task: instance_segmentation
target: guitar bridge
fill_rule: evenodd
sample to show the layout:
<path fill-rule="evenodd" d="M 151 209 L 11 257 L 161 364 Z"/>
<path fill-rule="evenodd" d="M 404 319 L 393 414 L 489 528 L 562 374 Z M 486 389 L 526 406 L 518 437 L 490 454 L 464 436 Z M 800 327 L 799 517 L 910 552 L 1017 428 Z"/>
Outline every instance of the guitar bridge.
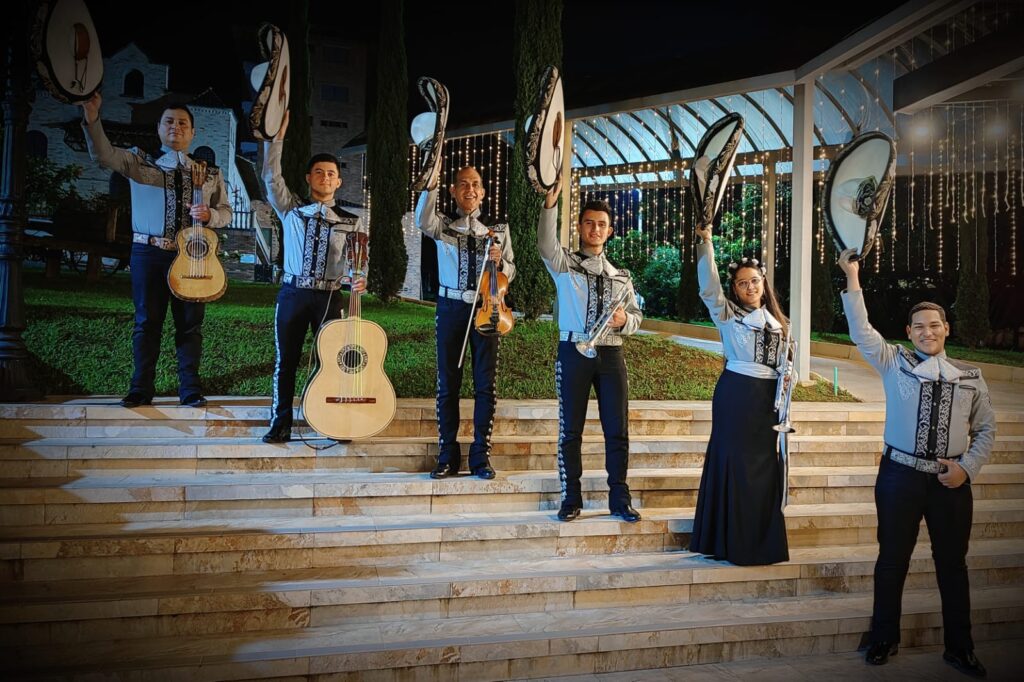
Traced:
<path fill-rule="evenodd" d="M 330 396 L 325 398 L 325 402 L 329 404 L 374 404 L 377 402 L 375 397 L 332 397 Z"/>
<path fill-rule="evenodd" d="M 200 280 L 211 279 L 214 277 L 211 275 L 182 275 L 180 279 L 191 280 Z"/>

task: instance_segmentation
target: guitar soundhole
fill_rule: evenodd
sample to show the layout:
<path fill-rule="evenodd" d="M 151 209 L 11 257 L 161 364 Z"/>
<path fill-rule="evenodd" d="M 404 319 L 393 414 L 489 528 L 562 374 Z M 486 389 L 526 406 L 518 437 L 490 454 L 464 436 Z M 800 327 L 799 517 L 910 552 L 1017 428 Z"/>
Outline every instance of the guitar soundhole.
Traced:
<path fill-rule="evenodd" d="M 354 345 L 349 345 L 342 348 L 337 357 L 337 362 L 342 371 L 352 374 L 362 371 L 365 367 L 367 363 L 367 352 L 362 347 Z"/>
<path fill-rule="evenodd" d="M 209 252 L 209 245 L 206 239 L 202 238 L 189 238 L 186 243 L 186 252 L 189 257 L 195 259 L 201 259 L 206 257 Z"/>

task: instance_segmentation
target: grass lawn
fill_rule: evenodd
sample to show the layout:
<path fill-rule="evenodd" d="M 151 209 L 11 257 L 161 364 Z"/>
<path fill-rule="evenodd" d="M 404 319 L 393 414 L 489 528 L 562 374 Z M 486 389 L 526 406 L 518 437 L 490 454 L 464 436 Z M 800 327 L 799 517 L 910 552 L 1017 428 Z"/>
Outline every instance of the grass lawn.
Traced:
<path fill-rule="evenodd" d="M 949 357 L 969 362 L 981 362 L 1020 367 L 1024 367 L 1024 353 L 1010 350 L 978 348 L 974 349 L 947 343 L 945 349 Z M 812 340 L 845 345 L 854 345 L 848 334 L 824 333 L 812 332 Z M 889 340 L 890 342 L 898 343 L 909 349 L 913 349 L 913 343 L 906 338 Z"/>
<path fill-rule="evenodd" d="M 947 343 L 945 349 L 949 357 L 969 362 L 981 362 L 1020 367 L 1024 367 L 1024 353 L 1012 350 L 980 348 L 976 349 Z M 848 334 L 834 333 L 823 333 L 811 331 L 811 337 L 812 341 L 849 345 L 854 345 Z M 687 324 L 709 327 L 714 327 L 713 323 L 707 320 L 690 320 Z M 892 343 L 898 343 L 912 350 L 914 345 L 906 338 L 888 340 Z M 678 322 L 678 320 L 665 320 L 671 322 Z"/>
<path fill-rule="evenodd" d="M 128 276 L 120 275 L 89 285 L 79 276 L 65 273 L 59 280 L 45 280 L 39 272 L 25 273 L 28 328 L 24 337 L 35 358 L 42 386 L 48 394 L 125 394 L 132 371 L 131 339 L 133 313 Z M 270 395 L 274 361 L 273 317 L 277 286 L 232 281 L 224 298 L 207 306 L 204 327 L 204 351 L 201 374 L 207 395 Z M 722 367 L 722 357 L 651 335 L 627 338 L 626 347 L 631 399 L 709 400 Z M 401 302 L 386 306 L 367 296 L 363 304 L 363 316 L 380 324 L 390 337 L 385 369 L 400 398 L 434 397 L 436 385 L 434 314 L 433 307 Z M 550 321 L 521 322 L 501 341 L 497 388 L 499 399 L 555 398 L 554 371 L 558 328 Z M 168 313 L 157 371 L 156 391 L 161 395 L 176 395 L 177 379 L 173 343 L 173 326 Z M 851 401 L 856 399 L 842 391 L 834 398 L 829 382 L 796 389 L 794 400 Z M 470 367 L 466 362 L 462 396 L 471 397 L 472 385 Z M 303 385 L 307 369 L 304 361 L 297 380 Z M 311 343 L 307 342 L 304 357 L 309 355 Z"/>

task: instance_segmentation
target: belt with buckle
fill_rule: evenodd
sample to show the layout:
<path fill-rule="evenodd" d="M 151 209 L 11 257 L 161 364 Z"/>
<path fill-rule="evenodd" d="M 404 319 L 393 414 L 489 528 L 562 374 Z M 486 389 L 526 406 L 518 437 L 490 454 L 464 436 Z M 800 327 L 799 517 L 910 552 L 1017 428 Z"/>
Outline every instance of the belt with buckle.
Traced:
<path fill-rule="evenodd" d="M 936 460 L 928 459 L 900 451 L 886 444 L 883 456 L 890 459 L 895 462 L 922 472 L 934 474 L 943 473 L 946 466 Z M 957 462 L 961 456 L 958 456 L 946 458 Z"/>
<path fill-rule="evenodd" d="M 333 280 L 325 280 L 307 276 L 297 276 L 290 274 L 284 274 L 281 281 L 285 284 L 291 285 L 297 288 L 329 291 L 339 289 L 341 284 Z"/>
<path fill-rule="evenodd" d="M 559 341 L 582 342 L 586 342 L 590 340 L 590 335 L 582 332 L 559 331 Z"/>
<path fill-rule="evenodd" d="M 472 304 L 476 296 L 476 290 L 463 290 L 455 289 L 443 286 L 439 286 L 439 296 L 455 300 L 460 300 Z"/>
<path fill-rule="evenodd" d="M 140 233 L 133 233 L 132 243 L 151 245 L 164 250 L 173 251 L 177 251 L 177 245 L 175 240 L 173 239 Z"/>

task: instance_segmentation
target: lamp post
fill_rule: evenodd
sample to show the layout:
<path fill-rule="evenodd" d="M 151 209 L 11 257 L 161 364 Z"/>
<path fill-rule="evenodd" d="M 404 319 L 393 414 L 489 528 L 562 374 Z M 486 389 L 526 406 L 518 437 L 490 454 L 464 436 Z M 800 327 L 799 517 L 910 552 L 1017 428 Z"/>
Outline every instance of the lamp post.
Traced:
<path fill-rule="evenodd" d="M 3 118 L 2 157 L 0 161 L 0 401 L 20 402 L 40 399 L 44 393 L 33 383 L 29 368 L 30 355 L 21 334 L 26 327 L 21 271 L 23 258 L 22 238 L 25 226 L 26 127 L 31 106 L 32 88 L 29 72 L 31 63 L 27 37 L 31 4 L 23 0 L 7 7 L 8 22 L 4 30 L 6 47 L 4 57 L 2 114 Z"/>

